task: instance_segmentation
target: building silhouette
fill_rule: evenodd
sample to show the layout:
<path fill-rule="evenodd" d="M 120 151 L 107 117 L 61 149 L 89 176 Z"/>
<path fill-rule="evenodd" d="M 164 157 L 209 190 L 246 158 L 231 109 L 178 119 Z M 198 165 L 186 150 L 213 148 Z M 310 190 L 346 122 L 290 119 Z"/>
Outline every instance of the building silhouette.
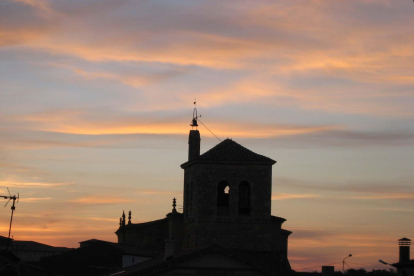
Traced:
<path fill-rule="evenodd" d="M 39 263 L 37 265 L 60 276 L 97 276 L 112 272 L 126 267 L 158 257 L 146 251 L 134 246 L 93 239 L 88 240 L 79 242 L 80 247 L 56 256 L 46 257 L 41 258 Z"/>
<path fill-rule="evenodd" d="M 22 261 L 32 262 L 36 262 L 40 260 L 40 258 L 45 257 L 59 255 L 63 253 L 71 250 L 71 248 L 61 247 L 57 247 L 48 245 L 33 241 L 21 241 L 7 238 L 7 237 L 0 236 L 0 251 L 7 250 L 7 245 L 9 242 L 9 250 L 17 257 Z"/>
<path fill-rule="evenodd" d="M 116 232 L 118 243 L 137 246 L 151 252 L 158 252 L 160 257 L 130 267 L 118 275 L 147 275 L 159 270 L 161 275 L 170 275 L 171 270 L 188 275 L 200 275 L 200 269 L 223 275 L 263 275 L 274 275 L 289 274 L 291 270 L 288 259 L 288 238 L 291 232 L 281 228 L 286 219 L 271 215 L 272 175 L 272 167 L 276 161 L 247 149 L 231 139 L 227 139 L 200 155 L 200 133 L 197 129 L 197 117 L 194 116 L 188 142 L 188 161 L 180 165 L 184 172 L 184 191 L 183 213 L 177 211 L 175 198 L 172 211 L 159 220 L 136 224 L 131 222 L 131 212 L 129 212 L 127 223 L 125 212 L 121 216 L 119 227 Z M 167 262 L 169 269 L 163 270 Z"/>
<path fill-rule="evenodd" d="M 410 248 L 411 240 L 407 238 L 403 238 L 398 240 L 399 244 L 399 262 L 397 263 L 392 264 L 393 267 L 397 268 L 397 272 L 398 276 L 414 276 L 414 260 L 410 260 Z"/>

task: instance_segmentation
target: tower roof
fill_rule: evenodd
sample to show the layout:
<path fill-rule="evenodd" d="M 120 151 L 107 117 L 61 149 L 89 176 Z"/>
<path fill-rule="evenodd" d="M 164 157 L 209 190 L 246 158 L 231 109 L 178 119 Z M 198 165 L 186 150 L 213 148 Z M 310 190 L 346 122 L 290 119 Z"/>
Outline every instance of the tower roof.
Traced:
<path fill-rule="evenodd" d="M 217 162 L 234 163 L 257 163 L 270 164 L 272 165 L 276 163 L 276 161 L 262 155 L 256 153 L 242 146 L 234 141 L 230 139 L 226 139 L 195 159 L 190 162 L 187 162 L 181 165 L 182 169 L 192 163 L 213 163 Z"/>

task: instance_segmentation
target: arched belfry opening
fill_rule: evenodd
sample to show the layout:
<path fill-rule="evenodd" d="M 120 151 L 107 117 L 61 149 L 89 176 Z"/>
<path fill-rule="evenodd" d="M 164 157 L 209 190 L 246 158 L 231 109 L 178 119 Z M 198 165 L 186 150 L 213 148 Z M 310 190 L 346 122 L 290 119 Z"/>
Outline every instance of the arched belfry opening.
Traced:
<path fill-rule="evenodd" d="M 217 206 L 224 207 L 228 207 L 229 205 L 229 194 L 230 190 L 229 185 L 227 181 L 220 181 L 218 185 L 218 189 Z"/>
<path fill-rule="evenodd" d="M 229 194 L 230 189 L 229 186 L 226 186 L 224 189 L 224 193 L 227 194 Z"/>
<path fill-rule="evenodd" d="M 244 181 L 240 183 L 239 188 L 239 215 L 250 215 L 251 208 L 250 201 L 250 184 L 246 181 Z"/>
<path fill-rule="evenodd" d="M 217 205 L 218 215 L 228 215 L 229 213 L 230 198 L 229 197 L 230 193 L 230 189 L 229 184 L 227 181 L 223 180 L 224 181 L 220 181 L 217 187 Z"/>

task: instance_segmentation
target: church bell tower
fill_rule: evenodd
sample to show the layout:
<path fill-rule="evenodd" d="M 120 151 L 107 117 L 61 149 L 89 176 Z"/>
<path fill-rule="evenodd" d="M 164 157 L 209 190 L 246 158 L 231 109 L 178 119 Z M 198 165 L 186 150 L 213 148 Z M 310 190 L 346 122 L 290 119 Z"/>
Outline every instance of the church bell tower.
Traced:
<path fill-rule="evenodd" d="M 224 140 L 208 151 L 200 155 L 200 133 L 197 129 L 198 123 L 197 109 L 194 108 L 188 143 L 188 161 L 181 165 L 184 170 L 184 192 L 183 225 L 184 231 L 183 246 L 191 248 L 211 245 L 215 244 L 226 247 L 256 250 L 279 251 L 287 243 L 288 231 L 281 229 L 281 225 L 286 219 L 271 216 L 272 167 L 277 162 L 262 155 L 253 152 L 230 139 Z"/>

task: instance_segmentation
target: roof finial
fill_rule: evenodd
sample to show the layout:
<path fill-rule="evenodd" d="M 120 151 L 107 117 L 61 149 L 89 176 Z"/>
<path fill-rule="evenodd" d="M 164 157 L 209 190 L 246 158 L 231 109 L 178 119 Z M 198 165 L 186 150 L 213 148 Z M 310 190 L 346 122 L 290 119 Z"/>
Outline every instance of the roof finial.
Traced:
<path fill-rule="evenodd" d="M 122 226 L 125 226 L 125 213 L 123 210 L 122 219 Z"/>
<path fill-rule="evenodd" d="M 119 226 L 122 227 L 122 217 L 120 217 L 120 219 Z"/>
<path fill-rule="evenodd" d="M 176 199 L 174 196 L 173 201 L 172 207 L 173 206 L 172 212 L 174 213 L 178 212 L 176 210 L 176 205 L 177 207 L 176 203 Z"/>
<path fill-rule="evenodd" d="M 199 116 L 198 117 L 196 105 L 196 101 L 195 99 L 194 104 L 193 116 L 192 123 L 189 125 L 192 126 L 192 130 L 194 126 L 195 128 L 196 126 L 196 131 L 198 126 L 197 122 L 197 118 L 200 117 L 201 117 L 201 115 Z"/>
<path fill-rule="evenodd" d="M 131 223 L 131 216 L 132 218 L 131 214 L 132 214 L 130 210 L 129 212 L 128 219 L 128 225 L 132 224 Z"/>

